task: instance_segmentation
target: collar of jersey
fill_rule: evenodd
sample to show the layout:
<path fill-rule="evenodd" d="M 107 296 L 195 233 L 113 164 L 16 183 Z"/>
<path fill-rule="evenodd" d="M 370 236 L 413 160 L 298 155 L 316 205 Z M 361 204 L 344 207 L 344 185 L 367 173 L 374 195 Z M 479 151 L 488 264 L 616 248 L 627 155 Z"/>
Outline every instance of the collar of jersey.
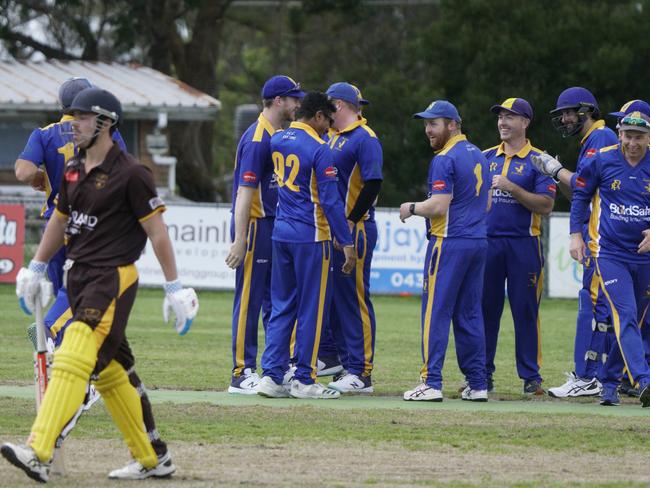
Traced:
<path fill-rule="evenodd" d="M 354 130 L 356 128 L 367 124 L 367 119 L 366 119 L 362 117 L 354 122 L 343 129 L 337 132 L 337 134 L 340 134 Z"/>
<path fill-rule="evenodd" d="M 525 158 L 533 148 L 529 140 L 527 139 L 526 138 L 526 143 L 524 147 L 517 153 L 514 155 L 520 158 Z M 505 144 L 503 141 L 498 147 L 496 154 L 496 156 L 499 156 L 505 154 Z"/>
<path fill-rule="evenodd" d="M 318 134 L 312 127 L 307 124 L 300 122 L 295 121 L 290 124 L 291 129 L 292 128 L 296 128 L 301 129 L 308 133 L 311 136 L 317 140 L 323 142 L 322 139 Z"/>
<path fill-rule="evenodd" d="M 121 151 L 121 149 L 118 144 L 114 142 L 112 147 L 106 155 L 103 162 L 99 165 L 93 168 L 91 171 L 98 169 L 105 173 L 110 173 L 114 166 L 117 158 Z"/>
<path fill-rule="evenodd" d="M 75 120 L 73 119 L 75 118 L 71 115 L 68 115 L 66 114 L 62 116 L 59 122 L 67 122 Z"/>
<path fill-rule="evenodd" d="M 454 136 L 448 140 L 444 147 L 440 150 L 435 152 L 435 154 L 440 155 L 445 155 L 449 150 L 453 148 L 453 146 L 459 142 L 467 140 L 467 138 L 464 134 L 461 134 Z"/>
<path fill-rule="evenodd" d="M 605 120 L 601 119 L 592 124 L 592 125 L 583 138 L 581 139 L 580 144 L 583 145 L 591 134 L 591 133 L 597 129 L 599 129 L 605 127 Z"/>
<path fill-rule="evenodd" d="M 273 135 L 276 131 L 269 120 L 261 113 L 259 114 L 258 120 L 259 124 L 271 135 Z"/>

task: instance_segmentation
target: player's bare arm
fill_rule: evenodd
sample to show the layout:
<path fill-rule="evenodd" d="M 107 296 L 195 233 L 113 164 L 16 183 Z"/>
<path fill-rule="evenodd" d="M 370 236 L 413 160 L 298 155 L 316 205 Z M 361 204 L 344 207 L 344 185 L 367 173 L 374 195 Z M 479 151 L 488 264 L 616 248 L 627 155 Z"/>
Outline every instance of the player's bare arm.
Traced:
<path fill-rule="evenodd" d="M 579 262 L 583 262 L 585 257 L 586 251 L 586 247 L 581 233 L 578 232 L 570 234 L 570 246 L 569 250 L 571 257 L 575 260 Z"/>
<path fill-rule="evenodd" d="M 404 221 L 411 216 L 415 215 L 427 218 L 431 218 L 443 215 L 448 211 L 452 198 L 452 194 L 441 194 L 437 195 L 433 195 L 426 200 L 421 202 L 407 202 L 400 205 L 400 219 Z"/>
<path fill-rule="evenodd" d="M 230 268 L 234 269 L 241 265 L 246 253 L 247 231 L 252 201 L 256 188 L 244 186 L 238 186 L 234 215 L 235 231 L 235 237 L 225 261 Z"/>
<path fill-rule="evenodd" d="M 17 180 L 21 182 L 30 184 L 37 191 L 45 191 L 45 173 L 41 170 L 31 161 L 18 158 L 15 163 L 15 175 Z"/>
<path fill-rule="evenodd" d="M 355 245 L 343 246 L 343 252 L 345 257 L 345 261 L 342 267 L 342 272 L 346 274 L 350 274 L 355 267 L 357 258 L 356 254 Z"/>
<path fill-rule="evenodd" d="M 492 181 L 492 188 L 496 188 L 501 190 L 510 192 L 517 201 L 532 212 L 542 215 L 547 215 L 551 213 L 554 204 L 554 200 L 548 196 L 536 194 L 528 191 L 509 180 L 506 176 L 500 175 L 494 175 Z"/>
<path fill-rule="evenodd" d="M 156 213 L 140 224 L 151 241 L 154 252 L 162 268 L 166 281 L 173 281 L 178 278 L 175 258 L 172 245 L 161 213 Z"/>
<path fill-rule="evenodd" d="M 56 210 L 48 222 L 40 243 L 33 259 L 35 261 L 47 263 L 51 258 L 64 244 L 64 235 L 68 217 Z"/>

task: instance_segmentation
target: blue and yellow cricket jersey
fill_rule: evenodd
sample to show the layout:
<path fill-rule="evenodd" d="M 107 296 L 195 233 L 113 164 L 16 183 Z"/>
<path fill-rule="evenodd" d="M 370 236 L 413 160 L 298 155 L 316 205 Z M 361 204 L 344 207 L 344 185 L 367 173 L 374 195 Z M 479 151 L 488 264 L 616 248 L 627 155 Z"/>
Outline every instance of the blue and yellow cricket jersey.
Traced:
<path fill-rule="evenodd" d="M 581 147 L 576 168 L 576 173 L 572 176 L 571 183 L 572 190 L 575 190 L 575 181 L 578 173 L 587 157 L 595 155 L 600 149 L 617 144 L 619 141 L 616 133 L 605 125 L 605 121 L 601 119 L 595 122 L 582 139 L 580 143 Z"/>
<path fill-rule="evenodd" d="M 71 130 L 69 125 L 74 117 L 65 114 L 59 121 L 42 128 L 35 129 L 31 134 L 25 147 L 18 158 L 30 161 L 39 167 L 44 166 L 46 199 L 41 215 L 48 220 L 56 206 L 56 201 L 61 183 L 65 165 L 77 152 L 71 136 Z M 126 147 L 118 131 L 114 131 L 113 140 L 117 142 L 122 150 L 126 151 Z"/>
<path fill-rule="evenodd" d="M 638 263 L 648 263 L 650 255 L 637 253 L 637 248 L 643 237 L 642 232 L 650 227 L 650 151 L 634 168 L 626 161 L 621 146 L 618 144 L 601 149 L 595 154 L 587 155 L 575 181 L 570 218 L 570 233 L 581 232 L 583 224 L 589 214 L 589 205 L 592 201 L 591 215 L 589 219 L 589 249 L 594 257 L 603 256 Z"/>
<path fill-rule="evenodd" d="M 488 184 L 492 181 L 492 177 L 496 175 L 502 175 L 528 192 L 547 196 L 554 199 L 556 194 L 556 185 L 552 178 L 543 175 L 533 167 L 529 157 L 544 152 L 534 147 L 527 139 L 526 144 L 519 152 L 512 156 L 507 156 L 504 150 L 504 142 L 483 152 L 489 164 L 489 177 Z M 487 217 L 487 235 L 491 237 L 500 237 L 505 236 L 512 237 L 539 236 L 541 232 L 541 216 L 530 211 L 517 200 L 510 192 L 495 188 L 492 191 L 492 205 Z"/>
<path fill-rule="evenodd" d="M 485 157 L 477 147 L 467 141 L 466 136 L 461 134 L 451 138 L 443 148 L 436 155 L 431 162 L 428 175 L 429 197 L 438 194 L 453 194 L 450 206 L 446 214 L 427 221 L 428 235 L 442 237 L 486 238 L 486 227 L 485 220 L 489 186 L 488 167 Z"/>
<path fill-rule="evenodd" d="M 344 200 L 346 216 L 350 215 L 355 206 L 364 182 L 371 180 L 382 180 L 383 153 L 381 145 L 374 131 L 368 126 L 365 118 L 361 118 L 340 131 L 330 134 L 328 143 L 332 151 L 334 164 L 338 171 L 338 180 L 339 192 Z M 365 215 L 364 220 L 374 221 L 374 204 Z"/>
<path fill-rule="evenodd" d="M 332 155 L 329 147 L 309 125 L 299 122 L 293 122 L 288 129 L 273 136 L 270 144 L 278 188 L 278 205 L 272 239 L 278 241 L 298 243 L 317 242 L 331 239 L 330 229 L 341 245 L 348 245 L 352 242 L 341 198 L 337 188 L 337 171 L 333 164 Z"/>
<path fill-rule="evenodd" d="M 255 218 L 271 217 L 275 216 L 277 201 L 277 186 L 273 170 L 270 145 L 271 136 L 276 132 L 272 125 L 261 113 L 257 120 L 245 131 L 240 140 L 237 148 L 234 172 L 232 196 L 232 213 L 235 208 L 238 186 L 247 186 L 257 189 L 251 204 L 250 217 Z"/>

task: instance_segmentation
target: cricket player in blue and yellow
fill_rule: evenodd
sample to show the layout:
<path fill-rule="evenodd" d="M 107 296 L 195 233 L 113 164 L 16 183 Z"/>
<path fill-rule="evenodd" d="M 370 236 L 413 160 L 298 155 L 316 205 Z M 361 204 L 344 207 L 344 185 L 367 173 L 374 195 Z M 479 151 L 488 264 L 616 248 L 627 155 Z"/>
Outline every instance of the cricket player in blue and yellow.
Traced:
<path fill-rule="evenodd" d="M 548 389 L 549 396 L 560 398 L 568 398 L 600 395 L 601 387 L 597 379 L 597 374 L 608 347 L 608 334 L 613 341 L 613 332 L 606 332 L 612 328 L 604 296 L 600 293 L 594 265 L 587 251 L 587 256 L 582 266 L 582 288 L 579 293 L 579 308 L 576 321 L 576 330 L 574 346 L 574 371 L 566 374 L 567 380 L 564 384 Z M 569 87 L 558 96 L 555 109 L 551 111 L 553 125 L 563 137 L 579 135 L 581 149 L 577 160 L 576 171 L 580 170 L 585 161 L 599 150 L 617 143 L 619 138 L 600 118 L 600 110 L 595 97 L 590 91 L 582 87 Z M 563 194 L 570 200 L 575 189 L 576 174 L 563 167 L 559 162 L 547 154 L 532 156 L 532 163 L 543 173 L 554 178 Z M 583 227 L 583 239 L 588 243 L 588 215 Z"/>
<path fill-rule="evenodd" d="M 35 129 L 31 134 L 25 147 L 15 162 L 15 172 L 17 180 L 30 184 L 35 190 L 46 192 L 46 200 L 40 215 L 48 221 L 54 211 L 65 165 L 76 153 L 76 148 L 72 139 L 71 123 L 74 117 L 64 114 L 59 121 L 42 128 Z M 63 269 L 65 258 L 65 249 L 63 246 L 48 263 L 47 272 L 49 279 L 52 283 L 55 300 L 45 317 L 45 325 L 49 329 L 55 345 L 59 345 L 62 339 L 63 331 L 69 323 L 72 316 L 68 301 L 66 289 L 63 285 Z M 77 94 L 82 90 L 94 86 L 87 78 L 75 77 L 64 81 L 59 89 L 58 98 L 60 107 L 64 111 L 68 108 Z M 111 136 L 120 146 L 123 151 L 127 150 L 118 130 Z"/>
<path fill-rule="evenodd" d="M 461 396 L 463 400 L 487 402 L 487 387 L 485 363 L 485 341 L 481 302 L 487 246 L 486 237 L 486 215 L 489 185 L 488 165 L 482 152 L 461 133 L 461 119 L 455 106 L 446 100 L 433 101 L 423 112 L 416 113 L 413 117 L 424 119 L 425 132 L 436 155 L 431 162 L 428 177 L 428 197 L 426 201 L 402 203 L 399 216 L 403 221 L 413 215 L 426 217 L 429 239 L 424 266 L 422 309 L 422 356 L 421 383 L 415 389 L 404 392 L 404 400 L 423 401 L 442 401 L 442 371 L 449 335 L 449 323 L 453 320 L 457 360 L 468 384 Z"/>
<path fill-rule="evenodd" d="M 317 371 L 317 357 L 322 326 L 328 319 L 331 297 L 332 234 L 336 245 L 342 247 L 346 258 L 341 270 L 349 274 L 355 266 L 356 256 L 342 201 L 337 188 L 337 171 L 333 164 L 330 148 L 321 138 L 330 126 L 335 107 L 325 93 L 313 92 L 306 95 L 297 114 L 298 121 L 291 124 L 288 129 L 271 137 L 271 148 L 278 187 L 278 205 L 273 233 L 273 261 L 271 285 L 272 313 L 266 332 L 266 345 L 262 358 L 264 374 L 256 392 L 262 396 L 330 399 L 339 397 L 340 393 L 315 382 Z M 293 357 L 296 369 L 288 389 L 283 384 L 285 374 L 289 367 L 291 338 L 295 326 L 295 344 Z"/>
<path fill-rule="evenodd" d="M 347 373 L 329 384 L 329 387 L 341 392 L 368 393 L 373 391 L 371 376 L 374 360 L 376 322 L 369 287 L 371 262 L 377 239 L 377 229 L 374 217 L 374 206 L 381 188 L 383 157 L 381 145 L 375 133 L 367 124 L 366 119 L 361 116 L 361 107 L 368 104 L 357 87 L 345 82 L 331 84 L 326 93 L 332 100 L 336 108 L 333 126 L 335 130 L 328 140 L 337 174 L 339 192 L 344 202 L 347 219 L 353 234 L 357 258 L 355 271 L 351 274 L 342 273 L 340 269 L 346 258 L 340 250 L 334 250 L 333 297 L 330 315 L 330 324 L 335 341 L 342 346 L 341 361 Z"/>
<path fill-rule="evenodd" d="M 236 270 L 236 278 L 232 320 L 232 346 L 233 370 L 228 392 L 234 394 L 255 394 L 260 379 L 256 371 L 258 344 L 258 326 L 261 309 L 263 323 L 266 328 L 271 313 L 270 288 L 272 258 L 271 241 L 277 202 L 277 185 L 274 173 L 270 145 L 271 136 L 285 124 L 295 119 L 295 113 L 304 94 L 299 84 L 288 76 L 276 75 L 267 80 L 262 89 L 263 109 L 257 120 L 242 135 L 237 149 L 233 180 L 231 233 L 232 245 L 225 264 Z"/>
<path fill-rule="evenodd" d="M 589 248 L 594 261 L 601 289 L 606 298 L 618 344 L 610 349 L 601 379 L 603 388 L 601 405 L 619 405 L 618 388 L 624 367 L 633 384 L 638 383 L 642 407 L 650 407 L 650 369 L 646 357 L 640 327 L 644 323 L 650 299 L 650 200 L 650 116 L 637 111 L 624 116 L 619 124 L 620 143 L 603 149 L 588 157 L 577 175 L 571 208 L 570 229 L 571 234 L 570 249 L 571 256 L 580 262 L 585 258 L 586 247 L 582 234 L 583 223 L 588 215 L 590 202 L 592 207 L 589 223 Z"/>
<path fill-rule="evenodd" d="M 515 331 L 515 353 L 518 376 L 524 381 L 523 393 L 543 395 L 542 378 L 539 371 L 542 359 L 539 308 L 543 283 L 543 255 L 541 237 L 541 215 L 547 215 L 552 211 L 556 190 L 555 182 L 549 177 L 541 174 L 530 162 L 530 157 L 543 152 L 532 146 L 525 133 L 533 118 L 532 106 L 523 98 L 510 98 L 490 108 L 498 117 L 497 125 L 502 143 L 483 152 L 489 164 L 492 198 L 491 208 L 487 217 L 488 248 L 483 293 L 482 307 L 485 326 L 487 383 L 489 392 L 493 389 L 494 362 L 501 317 L 504 305 L 506 285 Z"/>

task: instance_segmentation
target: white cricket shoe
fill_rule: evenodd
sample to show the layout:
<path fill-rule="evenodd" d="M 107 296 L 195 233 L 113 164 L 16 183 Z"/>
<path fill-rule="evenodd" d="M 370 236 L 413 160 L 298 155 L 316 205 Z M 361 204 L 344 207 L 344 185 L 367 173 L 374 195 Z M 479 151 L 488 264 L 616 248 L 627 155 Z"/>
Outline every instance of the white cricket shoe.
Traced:
<path fill-rule="evenodd" d="M 239 377 L 233 377 L 230 385 L 227 392 L 231 394 L 254 395 L 257 393 L 257 388 L 261 380 L 258 374 L 249 368 L 245 368 Z"/>
<path fill-rule="evenodd" d="M 288 370 L 285 372 L 282 385 L 289 394 L 291 389 L 291 384 L 294 378 L 297 367 L 295 366 L 290 366 Z"/>
<path fill-rule="evenodd" d="M 341 378 L 328 384 L 329 388 L 336 390 L 342 393 L 371 393 L 374 391 L 370 376 L 364 377 L 360 377 L 357 375 L 348 373 Z"/>
<path fill-rule="evenodd" d="M 584 380 L 576 376 L 574 372 L 566 373 L 567 380 L 562 386 L 551 388 L 548 391 L 549 396 L 556 398 L 567 398 L 597 396 L 601 394 L 602 388 L 600 384 L 595 378 L 590 380 Z"/>
<path fill-rule="evenodd" d="M 1 454 L 13 465 L 21 469 L 32 479 L 44 483 L 48 481 L 51 462 L 43 462 L 39 460 L 32 448 L 26 445 L 18 445 L 10 443 L 4 443 L 0 448 Z"/>
<path fill-rule="evenodd" d="M 461 399 L 463 400 L 477 402 L 488 402 L 488 390 L 477 390 L 471 389 L 469 385 L 461 392 Z"/>
<path fill-rule="evenodd" d="M 336 399 L 340 397 L 340 392 L 326 387 L 319 383 L 308 384 L 304 384 L 295 378 L 291 383 L 291 389 L 290 394 L 292 398 L 309 399 Z"/>
<path fill-rule="evenodd" d="M 289 397 L 289 393 L 285 387 L 285 386 L 277 384 L 270 376 L 263 376 L 257 388 L 256 393 L 261 396 L 269 398 L 285 398 Z"/>
<path fill-rule="evenodd" d="M 317 377 L 326 376 L 334 376 L 342 372 L 344 368 L 339 359 L 338 356 L 328 356 L 317 359 Z"/>
<path fill-rule="evenodd" d="M 145 468 L 141 463 L 135 460 L 132 461 L 122 468 L 111 471 L 108 475 L 109 479 L 140 480 L 150 478 L 164 478 L 169 477 L 175 472 L 176 468 L 172 461 L 170 453 L 168 452 L 158 458 L 158 464 L 154 467 L 150 469 Z"/>
<path fill-rule="evenodd" d="M 416 387 L 412 390 L 406 391 L 403 396 L 403 399 L 407 401 L 426 401 L 439 402 L 443 401 L 442 391 L 430 387 L 423 382 Z"/>
<path fill-rule="evenodd" d="M 84 411 L 88 411 L 101 397 L 95 386 L 91 384 L 89 384 L 82 408 Z"/>

